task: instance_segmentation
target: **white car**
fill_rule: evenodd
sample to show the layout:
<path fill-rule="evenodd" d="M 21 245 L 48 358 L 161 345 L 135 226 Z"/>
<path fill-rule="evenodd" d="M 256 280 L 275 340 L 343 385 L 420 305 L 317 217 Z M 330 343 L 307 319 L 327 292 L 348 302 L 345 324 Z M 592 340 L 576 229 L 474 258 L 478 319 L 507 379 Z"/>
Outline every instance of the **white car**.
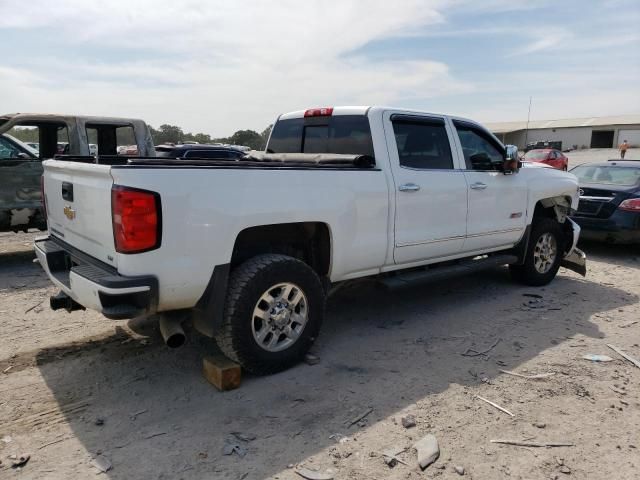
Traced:
<path fill-rule="evenodd" d="M 518 169 L 517 157 L 482 126 L 467 119 L 387 107 L 340 107 L 305 110 L 281 115 L 274 124 L 265 154 L 254 153 L 238 160 L 138 159 L 102 164 L 57 160 L 45 162 L 44 187 L 50 235 L 35 242 L 37 259 L 62 292 L 50 302 L 53 308 L 94 309 L 113 319 L 160 313 L 160 328 L 168 344 L 176 346 L 185 338 L 179 324 L 190 319 L 199 331 L 215 338 L 223 353 L 258 375 L 282 370 L 299 361 L 317 336 L 324 316 L 325 299 L 330 285 L 371 275 L 390 287 L 496 265 L 509 265 L 514 279 L 529 285 L 545 285 L 554 278 L 561 264 L 585 275 L 585 255 L 576 248 L 580 228 L 566 217 L 578 202 L 578 182 L 572 174 L 545 168 Z"/>

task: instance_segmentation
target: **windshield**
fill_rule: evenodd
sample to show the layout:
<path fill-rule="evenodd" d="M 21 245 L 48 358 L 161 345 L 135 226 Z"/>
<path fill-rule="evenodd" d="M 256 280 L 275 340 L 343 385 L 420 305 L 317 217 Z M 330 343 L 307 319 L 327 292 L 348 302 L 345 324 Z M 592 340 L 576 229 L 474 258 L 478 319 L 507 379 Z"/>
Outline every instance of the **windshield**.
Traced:
<path fill-rule="evenodd" d="M 524 159 L 532 161 L 539 160 L 545 160 L 548 156 L 549 152 L 544 150 L 531 150 L 524 155 Z"/>
<path fill-rule="evenodd" d="M 606 184 L 624 186 L 634 186 L 640 184 L 640 167 L 599 166 L 582 165 L 574 168 L 570 171 L 578 178 L 581 183 L 589 183 Z"/>
<path fill-rule="evenodd" d="M 273 128 L 267 149 L 268 153 L 322 153 L 345 154 L 374 156 L 371 134 L 368 117 L 360 115 L 338 115 L 340 116 L 289 119 L 278 121 Z"/>

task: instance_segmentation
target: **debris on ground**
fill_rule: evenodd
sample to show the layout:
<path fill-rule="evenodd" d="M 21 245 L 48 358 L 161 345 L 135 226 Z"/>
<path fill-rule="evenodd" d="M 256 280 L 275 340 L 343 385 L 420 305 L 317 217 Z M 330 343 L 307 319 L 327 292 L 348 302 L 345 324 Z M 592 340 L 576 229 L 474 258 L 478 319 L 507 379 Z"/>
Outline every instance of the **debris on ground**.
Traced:
<path fill-rule="evenodd" d="M 560 467 L 560 472 L 564 474 L 571 474 L 571 470 L 568 466 L 564 465 Z"/>
<path fill-rule="evenodd" d="M 13 367 L 13 365 L 11 365 L 7 367 L 2 371 L 3 374 L 7 374 Z"/>
<path fill-rule="evenodd" d="M 610 344 L 606 344 L 609 348 L 613 350 L 621 356 L 627 360 L 632 363 L 637 367 L 640 368 L 640 361 L 627 354 L 618 347 L 615 346 Z"/>
<path fill-rule="evenodd" d="M 368 409 L 352 419 L 344 422 L 346 425 L 347 423 L 349 428 L 364 419 L 370 414 L 373 412 L 373 408 L 368 408 Z"/>
<path fill-rule="evenodd" d="M 633 320 L 635 321 L 628 322 L 624 324 L 618 325 L 619 328 L 627 328 L 633 325 L 638 323 L 639 321 L 637 320 Z"/>
<path fill-rule="evenodd" d="M 410 414 L 401 418 L 401 423 L 404 428 L 408 429 L 416 426 L 416 420 L 414 416 Z"/>
<path fill-rule="evenodd" d="M 300 467 L 294 471 L 300 476 L 308 480 L 333 480 L 334 478 L 333 474 L 329 473 L 324 473 L 307 469 L 307 468 Z"/>
<path fill-rule="evenodd" d="M 22 467 L 27 464 L 27 463 L 30 459 L 30 454 L 26 453 L 24 453 L 19 456 L 13 455 L 10 458 L 12 459 L 12 463 L 11 467 L 14 468 L 18 468 Z"/>
<path fill-rule="evenodd" d="M 330 439 L 334 440 L 338 443 L 342 444 L 346 443 L 350 441 L 350 437 L 343 435 L 339 433 L 336 433 L 329 436 Z"/>
<path fill-rule="evenodd" d="M 246 455 L 248 451 L 245 445 L 256 438 L 255 436 L 246 436 L 236 432 L 234 432 L 225 439 L 225 443 L 223 447 L 223 455 L 231 455 L 235 452 L 241 459 Z"/>
<path fill-rule="evenodd" d="M 551 372 L 538 374 L 528 375 L 517 373 L 512 371 L 502 370 L 501 368 L 500 372 L 510 375 L 522 378 L 529 379 L 543 379 L 555 375 L 555 372 Z"/>
<path fill-rule="evenodd" d="M 615 386 L 609 386 L 610 389 L 615 392 L 621 395 L 626 395 L 627 392 L 618 388 Z"/>
<path fill-rule="evenodd" d="M 421 469 L 424 470 L 439 458 L 440 454 L 439 446 L 436 438 L 433 434 L 428 434 L 414 444 L 414 447 L 417 451 L 417 455 L 418 463 Z"/>
<path fill-rule="evenodd" d="M 488 349 L 482 351 L 478 351 L 474 349 L 470 348 L 468 348 L 460 355 L 473 357 L 480 356 L 485 356 L 492 350 L 493 350 L 502 339 L 498 338 Z"/>
<path fill-rule="evenodd" d="M 147 412 L 148 412 L 148 409 L 144 409 L 130 415 L 130 420 L 135 421 L 138 416 Z"/>
<path fill-rule="evenodd" d="M 522 441 L 500 440 L 490 440 L 491 443 L 510 445 L 514 446 L 531 447 L 572 447 L 576 445 L 568 442 L 538 442 Z"/>
<path fill-rule="evenodd" d="M 407 463 L 398 458 L 398 455 L 405 452 L 408 448 L 402 448 L 394 447 L 381 452 L 379 452 L 382 456 L 384 463 L 391 468 L 395 467 L 399 463 L 408 466 Z M 374 453 L 379 453 L 377 452 L 371 452 Z"/>
<path fill-rule="evenodd" d="M 592 354 L 587 354 L 582 357 L 582 358 L 590 361 L 597 362 L 610 362 L 614 360 L 614 359 L 606 355 Z"/>
<path fill-rule="evenodd" d="M 103 456 L 97 456 L 92 460 L 91 464 L 101 473 L 105 473 L 109 471 L 113 468 L 111 463 L 108 459 Z"/>
<path fill-rule="evenodd" d="M 8 435 L 6 435 L 0 439 L 3 443 L 7 444 L 12 442 L 12 437 Z"/>
<path fill-rule="evenodd" d="M 95 425 L 98 426 L 103 426 L 105 422 L 105 419 L 102 417 L 97 417 L 94 422 Z"/>
<path fill-rule="evenodd" d="M 513 417 L 516 417 L 513 413 L 497 404 L 485 398 L 478 395 L 475 395 L 475 397 L 485 402 L 499 410 Z"/>
<path fill-rule="evenodd" d="M 454 466 L 454 471 L 459 475 L 464 476 L 465 474 L 465 468 L 462 466 Z"/>
<path fill-rule="evenodd" d="M 304 358 L 305 363 L 310 366 L 318 364 L 320 362 L 320 358 L 318 356 L 311 354 L 306 354 Z"/>
<path fill-rule="evenodd" d="M 536 428 L 538 428 L 542 429 L 546 428 L 546 423 L 538 422 L 537 422 L 533 424 Z"/>

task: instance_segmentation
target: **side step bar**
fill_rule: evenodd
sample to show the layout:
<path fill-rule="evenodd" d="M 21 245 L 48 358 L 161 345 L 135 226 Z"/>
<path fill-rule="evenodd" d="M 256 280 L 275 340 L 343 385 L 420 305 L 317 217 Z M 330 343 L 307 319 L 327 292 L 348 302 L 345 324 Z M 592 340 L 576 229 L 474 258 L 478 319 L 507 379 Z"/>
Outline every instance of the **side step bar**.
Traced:
<path fill-rule="evenodd" d="M 393 290 L 417 284 L 450 277 L 453 276 L 467 274 L 472 272 L 502 265 L 516 263 L 518 259 L 517 255 L 500 254 L 481 258 L 474 260 L 467 260 L 452 265 L 427 268 L 423 270 L 413 271 L 392 276 L 380 280 L 380 283 L 389 289 Z"/>

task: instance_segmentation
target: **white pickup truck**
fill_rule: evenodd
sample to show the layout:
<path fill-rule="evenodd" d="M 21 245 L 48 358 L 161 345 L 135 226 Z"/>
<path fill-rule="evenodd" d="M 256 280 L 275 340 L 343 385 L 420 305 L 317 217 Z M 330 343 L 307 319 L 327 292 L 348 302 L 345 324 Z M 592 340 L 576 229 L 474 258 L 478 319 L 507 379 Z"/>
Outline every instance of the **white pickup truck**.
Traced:
<path fill-rule="evenodd" d="M 320 331 L 327 294 L 336 283 L 374 275 L 390 288 L 488 266 L 508 265 L 515 280 L 531 285 L 547 285 L 563 265 L 585 275 L 585 255 L 576 248 L 580 228 L 567 217 L 578 201 L 578 182 L 572 174 L 545 168 L 519 168 L 517 157 L 482 126 L 467 119 L 385 107 L 338 107 L 305 110 L 281 115 L 275 123 L 265 153 L 254 153 L 239 160 L 134 158 L 124 161 L 90 163 L 79 159 L 44 161 L 44 191 L 50 236 L 36 240 L 35 248 L 39 262 L 62 292 L 51 300 L 51 308 L 94 309 L 113 319 L 160 313 L 160 328 L 169 346 L 179 346 L 185 338 L 179 323 L 190 319 L 199 331 L 214 338 L 223 352 L 251 372 L 263 374 L 282 370 L 301 360 Z"/>

